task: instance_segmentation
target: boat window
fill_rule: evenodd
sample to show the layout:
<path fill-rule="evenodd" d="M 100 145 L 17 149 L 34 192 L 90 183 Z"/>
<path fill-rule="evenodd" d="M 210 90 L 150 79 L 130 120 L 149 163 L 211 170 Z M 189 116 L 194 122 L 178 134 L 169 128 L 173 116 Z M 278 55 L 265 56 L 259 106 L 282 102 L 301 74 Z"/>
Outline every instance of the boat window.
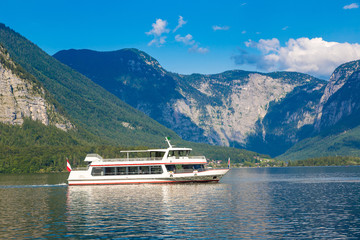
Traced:
<path fill-rule="evenodd" d="M 186 156 L 186 151 L 180 150 L 179 151 L 179 156 Z"/>
<path fill-rule="evenodd" d="M 155 158 L 153 157 L 158 158 L 163 158 L 163 157 L 165 153 L 166 152 L 150 152 L 150 158 Z"/>
<path fill-rule="evenodd" d="M 194 165 L 193 168 L 197 170 L 200 169 L 204 169 L 204 165 L 202 164 L 196 164 L 198 165 Z"/>
<path fill-rule="evenodd" d="M 93 176 L 114 175 L 128 175 L 149 174 L 162 174 L 163 172 L 162 167 L 157 165 L 155 166 L 139 166 L 119 167 L 93 167 L 91 175 Z M 175 169 L 175 165 L 166 165 L 167 169 L 169 166 Z M 167 170 L 170 171 L 172 170 Z"/>
<path fill-rule="evenodd" d="M 150 166 L 151 175 L 152 174 L 162 174 L 163 171 L 162 170 L 161 166 Z"/>
<path fill-rule="evenodd" d="M 117 167 L 117 175 L 127 175 L 127 167 Z"/>
<path fill-rule="evenodd" d="M 168 157 L 172 157 L 175 156 L 176 158 L 189 156 L 190 151 L 188 150 L 177 150 L 173 151 L 169 151 L 169 153 Z"/>
<path fill-rule="evenodd" d="M 115 169 L 117 168 L 113 167 L 106 167 L 105 170 L 105 175 L 115 175 Z"/>
<path fill-rule="evenodd" d="M 103 168 L 101 167 L 94 167 L 92 170 L 92 176 L 100 176 L 104 175 L 103 172 Z"/>
<path fill-rule="evenodd" d="M 173 171 L 174 173 L 175 169 L 175 165 L 166 165 L 166 168 L 168 172 L 171 171 Z"/>
<path fill-rule="evenodd" d="M 175 165 L 166 165 L 166 168 L 168 172 L 171 171 L 177 173 L 189 173 L 194 171 L 195 170 L 202 171 L 206 170 L 205 169 L 203 164 L 187 164 L 183 165 L 177 164 Z"/>
<path fill-rule="evenodd" d="M 149 174 L 150 173 L 149 168 L 149 166 L 140 166 L 139 169 L 139 174 Z"/>
<path fill-rule="evenodd" d="M 137 174 L 139 173 L 138 168 L 138 166 L 134 166 L 136 167 L 128 167 L 128 174 L 132 175 Z"/>
<path fill-rule="evenodd" d="M 169 151 L 169 153 L 168 157 L 176 156 L 175 155 L 175 151 Z"/>

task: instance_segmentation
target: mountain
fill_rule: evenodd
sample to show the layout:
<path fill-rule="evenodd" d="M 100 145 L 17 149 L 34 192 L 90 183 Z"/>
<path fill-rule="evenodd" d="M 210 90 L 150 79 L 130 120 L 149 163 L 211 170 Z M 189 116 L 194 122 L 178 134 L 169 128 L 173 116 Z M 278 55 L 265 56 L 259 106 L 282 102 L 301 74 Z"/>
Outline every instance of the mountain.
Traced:
<path fill-rule="evenodd" d="M 337 124 L 341 124 L 341 122 L 346 122 L 346 127 L 348 128 L 355 127 L 360 124 L 359 120 L 360 118 L 360 97 L 359 93 L 360 87 L 360 61 L 351 61 L 353 62 L 346 63 L 338 67 L 331 76 L 320 102 L 318 109 L 318 113 L 315 125 L 316 130 L 321 131 Z"/>
<path fill-rule="evenodd" d="M 311 157 L 328 156 L 340 155 L 343 156 L 360 156 L 360 93 L 360 60 L 342 64 L 336 69 L 330 78 L 329 82 L 326 87 L 323 95 L 317 108 L 317 115 L 314 123 L 314 127 L 316 135 L 312 137 L 299 142 L 278 158 L 283 159 L 303 159 Z"/>
<path fill-rule="evenodd" d="M 225 146 L 241 147 L 275 156 L 284 152 L 295 143 L 308 136 L 311 131 L 316 115 L 316 109 L 326 85 L 326 81 L 315 78 L 305 74 L 288 72 L 263 73 L 235 70 L 218 74 L 206 75 L 201 74 L 183 75 L 169 72 L 162 68 L 158 61 L 145 53 L 136 49 L 124 49 L 116 51 L 102 52 L 87 50 L 72 50 L 59 51 L 54 57 L 86 76 L 132 106 L 142 111 L 165 126 L 173 130 L 184 139 L 192 141 L 201 142 Z"/>
<path fill-rule="evenodd" d="M 47 54 L 34 44 L 29 41 L 3 24 L 0 24 L 0 42 L 14 61 L 19 65 L 27 72 L 36 78 L 51 95 L 57 103 L 61 105 L 77 129 L 76 133 L 77 137 L 81 138 L 87 142 L 91 142 L 99 144 L 120 144 L 124 146 L 144 145 L 151 146 L 161 146 L 164 136 L 169 136 L 179 140 L 180 138 L 172 131 L 161 125 L 141 112 L 136 110 L 113 95 L 89 79 L 53 58 Z"/>

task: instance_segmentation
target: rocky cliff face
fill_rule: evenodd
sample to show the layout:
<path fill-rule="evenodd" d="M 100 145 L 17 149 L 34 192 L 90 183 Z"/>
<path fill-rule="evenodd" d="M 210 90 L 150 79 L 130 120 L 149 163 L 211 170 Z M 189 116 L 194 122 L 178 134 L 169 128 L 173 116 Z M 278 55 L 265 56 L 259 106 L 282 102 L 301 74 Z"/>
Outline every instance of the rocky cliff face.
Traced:
<path fill-rule="evenodd" d="M 323 95 L 321 98 L 320 103 L 317 109 L 317 114 L 315 126 L 316 131 L 320 131 L 325 128 L 330 127 L 336 124 L 340 121 L 350 116 L 358 113 L 360 107 L 359 102 L 360 98 L 359 94 L 360 88 L 360 61 L 354 61 L 342 65 L 337 68 L 332 75 L 326 87 Z"/>
<path fill-rule="evenodd" d="M 0 122 L 15 125 L 13 124 L 22 125 L 24 118 L 28 118 L 39 121 L 46 125 L 53 125 L 65 131 L 74 127 L 63 115 L 56 112 L 55 106 L 47 101 L 45 97 L 45 90 L 32 79 L 26 79 L 26 77 L 32 78 L 32 76 L 24 72 L 24 70 L 11 60 L 9 55 L 4 48 L 0 44 Z"/>
<path fill-rule="evenodd" d="M 283 72 L 267 74 L 238 71 L 231 71 L 220 74 L 208 75 L 183 76 L 179 88 L 183 98 L 176 101 L 172 108 L 188 118 L 200 128 L 204 130 L 203 135 L 207 137 L 207 141 L 214 144 L 220 145 L 245 147 L 249 149 L 274 155 L 280 153 L 303 137 L 303 128 L 313 124 L 316 116 L 316 107 L 326 84 L 323 81 L 304 74 Z M 183 89 L 186 85 L 190 85 L 194 90 Z"/>
<path fill-rule="evenodd" d="M 176 101 L 173 106 L 176 111 L 191 119 L 191 121 L 204 130 L 204 134 L 208 139 L 208 141 L 214 144 L 229 146 L 231 142 L 237 142 L 244 145 L 247 135 L 255 132 L 255 124 L 258 119 L 262 119 L 266 115 L 270 101 L 277 101 L 282 98 L 296 86 L 287 83 L 283 83 L 278 79 L 274 79 L 265 75 L 254 73 L 249 73 L 246 77 L 224 81 L 220 81 L 219 76 L 202 76 L 191 83 L 192 87 L 200 93 L 196 93 L 181 91 L 184 98 Z M 200 99 L 196 96 L 203 94 Z M 223 87 L 227 91 L 220 91 Z M 204 103 L 204 99 L 209 100 Z"/>

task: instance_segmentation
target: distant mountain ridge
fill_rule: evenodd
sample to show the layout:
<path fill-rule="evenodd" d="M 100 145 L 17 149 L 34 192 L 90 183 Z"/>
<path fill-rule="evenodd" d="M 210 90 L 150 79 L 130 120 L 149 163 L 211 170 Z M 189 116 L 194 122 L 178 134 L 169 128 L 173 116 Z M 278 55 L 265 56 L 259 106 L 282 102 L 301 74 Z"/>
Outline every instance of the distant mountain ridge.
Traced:
<path fill-rule="evenodd" d="M 142 111 L 162 124 L 172 129 L 183 138 L 191 141 L 204 142 L 219 145 L 243 147 L 249 149 L 266 153 L 275 156 L 282 153 L 297 142 L 307 136 L 316 118 L 316 106 L 319 102 L 327 82 L 305 74 L 287 72 L 263 73 L 234 70 L 218 74 L 206 75 L 200 74 L 184 75 L 168 72 L 161 67 L 158 61 L 141 51 L 134 49 L 125 49 L 108 52 L 100 52 L 88 50 L 71 50 L 59 51 L 54 57 L 85 75 L 132 106 Z"/>

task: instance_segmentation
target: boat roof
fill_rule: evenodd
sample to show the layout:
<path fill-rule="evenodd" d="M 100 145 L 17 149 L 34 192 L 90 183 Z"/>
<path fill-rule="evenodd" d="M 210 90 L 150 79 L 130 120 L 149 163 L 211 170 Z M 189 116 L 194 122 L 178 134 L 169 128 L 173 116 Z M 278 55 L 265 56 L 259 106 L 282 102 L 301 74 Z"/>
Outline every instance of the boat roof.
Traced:
<path fill-rule="evenodd" d="M 119 151 L 122 153 L 131 153 L 152 152 L 166 152 L 167 150 L 172 151 L 192 151 L 192 149 L 190 148 L 169 148 L 165 149 L 156 149 L 140 150 L 131 150 Z"/>

